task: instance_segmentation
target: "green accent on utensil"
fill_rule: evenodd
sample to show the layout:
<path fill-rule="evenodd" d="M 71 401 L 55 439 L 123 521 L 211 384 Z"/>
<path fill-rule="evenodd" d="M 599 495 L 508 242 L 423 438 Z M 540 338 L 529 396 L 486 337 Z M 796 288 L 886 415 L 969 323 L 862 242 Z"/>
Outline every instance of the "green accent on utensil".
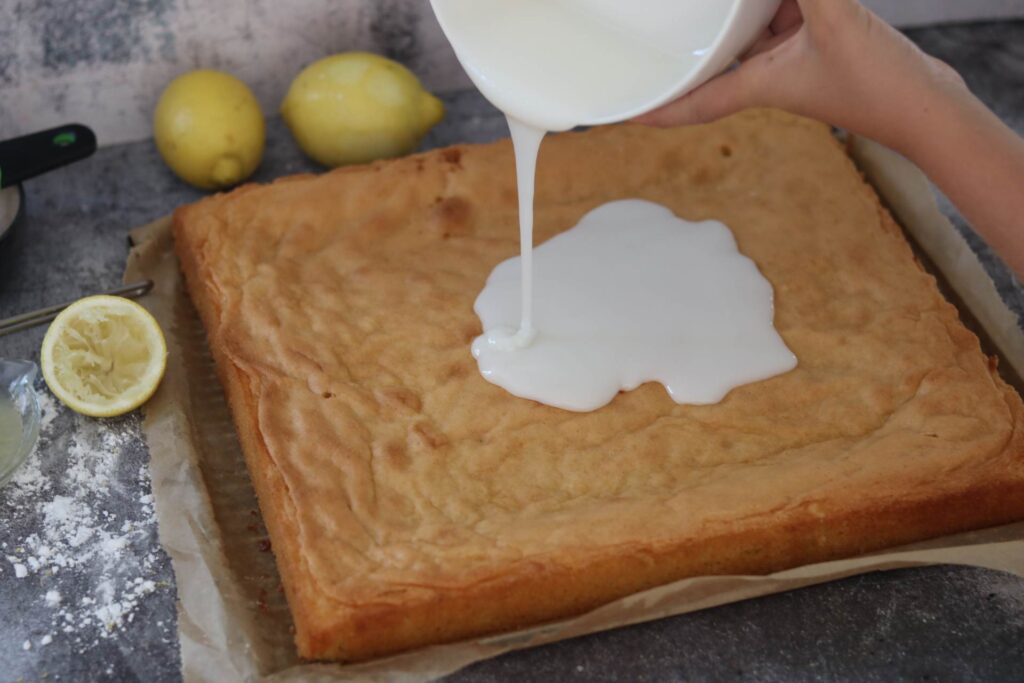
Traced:
<path fill-rule="evenodd" d="M 52 140 L 53 144 L 60 147 L 66 147 L 74 143 L 77 138 L 76 134 L 72 131 L 65 131 L 57 134 Z"/>

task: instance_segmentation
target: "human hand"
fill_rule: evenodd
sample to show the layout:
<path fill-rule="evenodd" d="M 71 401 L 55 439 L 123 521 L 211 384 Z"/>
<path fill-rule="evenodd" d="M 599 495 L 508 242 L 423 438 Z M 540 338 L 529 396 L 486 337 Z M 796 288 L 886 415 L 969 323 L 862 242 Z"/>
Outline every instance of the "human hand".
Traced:
<path fill-rule="evenodd" d="M 913 140 L 927 134 L 921 127 L 933 108 L 947 106 L 947 101 L 970 97 L 965 85 L 953 69 L 920 51 L 911 41 L 854 0 L 784 0 L 771 24 L 741 59 L 741 64 L 686 95 L 635 120 L 649 125 L 668 126 L 709 122 L 748 107 L 764 106 L 775 107 L 837 125 L 902 151 Z"/>
<path fill-rule="evenodd" d="M 960 76 L 946 64 L 923 53 L 912 42 L 854 0 L 784 0 L 770 26 L 742 59 L 740 65 L 667 105 L 638 118 L 637 122 L 660 126 L 706 123 L 749 107 L 769 106 L 821 120 L 876 140 L 912 159 L 946 194 L 1024 282 L 1024 182 L 1024 141 L 970 93 Z"/>

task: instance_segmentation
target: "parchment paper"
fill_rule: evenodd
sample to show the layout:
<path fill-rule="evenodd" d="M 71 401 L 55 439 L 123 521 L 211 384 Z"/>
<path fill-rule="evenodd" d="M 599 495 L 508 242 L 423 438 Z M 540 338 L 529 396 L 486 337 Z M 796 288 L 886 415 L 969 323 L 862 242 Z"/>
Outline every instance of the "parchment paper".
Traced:
<path fill-rule="evenodd" d="M 161 542 L 171 558 L 176 577 L 183 676 L 186 681 L 264 680 L 269 681 L 414 681 L 438 677 L 480 660 L 513 650 L 873 571 L 945 563 L 977 566 L 1024 575 L 1024 523 L 943 538 L 853 559 L 805 566 L 766 576 L 720 576 L 688 579 L 618 600 L 580 617 L 519 632 L 450 645 L 432 647 L 362 665 L 305 664 L 297 660 L 292 639 L 291 620 L 238 442 L 198 317 L 186 295 L 173 251 L 167 217 L 131 232 L 135 244 L 126 267 L 125 281 L 151 278 L 155 289 L 142 302 L 164 327 L 169 349 L 168 371 L 161 387 L 146 407 L 143 429 L 150 449 L 152 481 Z M 872 143 L 852 141 L 852 153 L 897 216 L 957 297 L 965 318 L 986 338 L 982 341 L 1002 354 L 1003 368 L 1024 369 L 1024 342 L 1015 317 L 1006 307 L 971 250 L 937 208 L 925 177 L 906 161 Z M 1020 387 L 1015 372 L 1008 377 Z"/>

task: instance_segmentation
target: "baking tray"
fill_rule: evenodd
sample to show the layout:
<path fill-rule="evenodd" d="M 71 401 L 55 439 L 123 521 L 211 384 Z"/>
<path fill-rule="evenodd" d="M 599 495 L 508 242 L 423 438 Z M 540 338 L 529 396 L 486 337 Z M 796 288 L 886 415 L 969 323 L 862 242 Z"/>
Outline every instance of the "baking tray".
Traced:
<path fill-rule="evenodd" d="M 431 647 L 359 665 L 311 664 L 298 661 L 292 638 L 291 619 L 233 424 L 206 344 L 204 330 L 185 291 L 172 248 L 169 217 L 133 231 L 125 281 L 149 278 L 157 285 L 142 301 L 166 331 L 170 354 L 164 384 L 145 408 L 144 432 L 150 449 L 152 484 L 161 542 L 172 560 L 178 588 L 178 628 L 185 681 L 257 680 L 280 681 L 413 681 L 438 677 L 477 661 L 518 649 L 874 571 L 946 563 L 983 567 L 1024 575 L 1024 523 L 941 538 L 856 558 L 804 566 L 765 576 L 718 576 L 687 579 L 618 600 L 578 617 L 518 632 Z M 850 153 L 917 247 L 919 259 L 936 277 L 989 352 L 996 354 L 1005 377 L 1020 391 L 1024 365 L 1024 341 L 1017 322 L 967 243 L 938 209 L 929 183 L 911 163 L 874 143 L 856 138 L 849 140 Z"/>

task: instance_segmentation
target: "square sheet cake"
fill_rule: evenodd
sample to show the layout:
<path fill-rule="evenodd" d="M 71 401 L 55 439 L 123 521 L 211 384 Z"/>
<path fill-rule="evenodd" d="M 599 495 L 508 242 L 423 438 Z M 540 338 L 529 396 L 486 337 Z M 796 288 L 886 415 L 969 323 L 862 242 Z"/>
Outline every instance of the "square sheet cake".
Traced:
<path fill-rule="evenodd" d="M 894 222 L 825 125 L 777 112 L 750 111 L 709 126 L 672 130 L 619 126 L 548 137 L 539 158 L 536 211 L 537 243 L 573 226 L 586 212 L 612 199 L 641 198 L 659 202 L 687 220 L 721 219 L 775 288 L 776 327 L 800 361 L 796 371 L 734 390 L 716 406 L 676 405 L 661 385 L 647 384 L 593 413 L 570 413 L 514 397 L 480 377 L 468 347 L 481 330 L 472 305 L 494 265 L 518 253 L 516 193 L 511 144 L 460 146 L 372 165 L 248 186 L 183 207 L 174 216 L 175 247 L 224 384 L 292 611 L 299 653 L 306 658 L 355 660 L 572 615 L 632 592 L 692 575 L 762 573 L 1024 517 L 1024 443 L 1021 398 L 1002 379 L 914 255 Z"/>

